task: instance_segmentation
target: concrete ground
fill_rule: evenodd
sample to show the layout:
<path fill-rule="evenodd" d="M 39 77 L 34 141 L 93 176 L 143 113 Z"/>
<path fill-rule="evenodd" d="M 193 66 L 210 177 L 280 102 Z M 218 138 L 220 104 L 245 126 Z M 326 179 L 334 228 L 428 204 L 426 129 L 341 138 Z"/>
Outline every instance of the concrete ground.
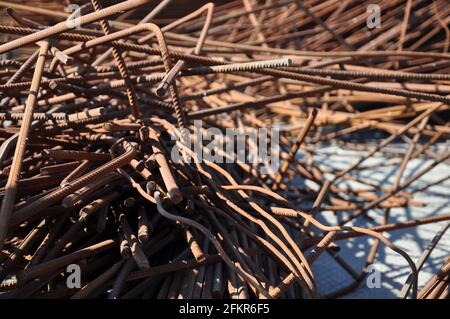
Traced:
<path fill-rule="evenodd" d="M 380 288 L 369 288 L 365 281 L 359 287 L 344 298 L 396 298 L 411 271 L 405 259 L 381 243 L 373 268 L 380 272 Z M 390 223 L 401 222 L 450 212 L 450 179 L 438 185 L 434 186 L 422 192 L 415 193 L 414 199 L 425 203 L 425 207 L 416 207 L 396 208 L 391 211 Z M 402 249 L 416 262 L 422 254 L 428 243 L 442 227 L 445 222 L 441 222 L 385 233 L 385 236 L 398 247 Z M 322 254 L 313 267 L 320 293 L 323 295 L 352 283 L 351 277 L 327 254 Z M 368 253 L 374 240 L 366 236 L 358 238 L 345 240 L 337 242 L 341 248 L 339 255 L 349 262 L 353 269 L 359 273 L 364 265 Z M 322 168 L 344 168 L 349 166 L 365 153 L 363 152 L 346 150 L 341 147 L 331 146 L 325 146 L 318 149 L 315 159 L 319 162 Z M 447 256 L 450 256 L 450 231 L 448 231 L 438 244 L 427 261 L 419 276 L 419 288 L 423 286 L 436 272 Z M 381 183 L 387 186 L 391 186 L 398 168 L 398 164 L 386 167 L 365 169 L 354 175 L 370 181 Z M 407 190 L 418 188 L 450 174 L 450 164 L 444 162 L 436 167 L 423 177 L 411 185 Z M 409 162 L 402 181 L 418 172 L 433 161 L 424 159 L 414 159 Z M 336 215 L 330 212 L 322 212 L 319 218 L 324 224 L 334 224 L 347 213 L 340 213 Z M 365 162 L 365 164 L 379 163 L 389 161 L 393 161 L 382 154 L 376 154 L 376 157 Z M 377 209 L 369 212 L 369 216 L 377 222 L 381 221 L 385 210 Z M 374 221 L 360 217 L 355 225 L 365 227 L 378 226 Z M 401 144 L 392 146 L 390 150 L 397 152 L 405 151 L 407 146 Z M 448 145 L 440 144 L 439 149 L 439 155 L 448 150 Z M 354 183 L 342 182 L 341 185 L 352 187 Z"/>

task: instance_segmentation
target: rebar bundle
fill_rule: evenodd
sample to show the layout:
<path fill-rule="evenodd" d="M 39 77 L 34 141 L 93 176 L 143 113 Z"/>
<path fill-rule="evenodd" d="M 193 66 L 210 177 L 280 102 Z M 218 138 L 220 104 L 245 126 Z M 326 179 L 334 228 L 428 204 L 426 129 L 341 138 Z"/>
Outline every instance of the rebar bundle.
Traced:
<path fill-rule="evenodd" d="M 170 9 L 178 2 L 141 0 L 113 1 L 77 1 L 78 9 L 68 13 L 62 0 L 59 11 L 0 0 L 4 11 L 0 21 L 0 107 L 0 197 L 0 298 L 237 298 L 333 298 L 346 296 L 364 283 L 381 247 L 385 246 L 401 257 L 409 275 L 398 296 L 402 298 L 448 298 L 449 260 L 424 287 L 419 287 L 418 275 L 449 226 L 450 212 L 443 210 L 421 219 L 392 219 L 392 209 L 427 205 L 415 195 L 449 180 L 450 174 L 413 188 L 435 168 L 445 166 L 450 156 L 445 144 L 449 137 L 450 71 L 450 3 L 444 0 L 298 1 L 245 0 L 210 2 L 195 8 L 177 6 L 183 17 L 170 17 Z M 401 229 L 411 230 L 431 223 L 445 224 L 417 261 L 389 239 L 389 233 Z M 347 286 L 322 294 L 313 265 L 322 255 L 329 255 L 353 280 Z M 365 265 L 360 270 L 338 254 L 343 242 L 360 237 L 373 238 L 369 252 L 364 251 Z M 314 157 L 324 144 L 359 153 L 351 164 L 337 168 L 319 163 Z M 395 168 L 393 182 L 373 182 L 364 176 L 376 156 L 385 158 L 375 168 Z M 71 266 L 80 270 L 80 284 L 71 285 Z M 408 164 L 417 159 L 427 162 L 406 175 Z M 365 219 L 375 223 L 369 228 L 360 226 Z M 325 222 L 327 216 L 338 216 L 336 223 Z M 49 19 L 59 21 L 53 25 L 44 25 Z"/>

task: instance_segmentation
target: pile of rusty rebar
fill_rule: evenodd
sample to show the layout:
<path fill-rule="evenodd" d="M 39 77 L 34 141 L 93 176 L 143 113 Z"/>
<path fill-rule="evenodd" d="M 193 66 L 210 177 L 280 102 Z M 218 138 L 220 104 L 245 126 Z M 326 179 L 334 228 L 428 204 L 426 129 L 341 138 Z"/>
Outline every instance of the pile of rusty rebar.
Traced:
<path fill-rule="evenodd" d="M 407 298 L 448 298 L 450 269 L 448 261 L 422 289 L 418 285 L 418 275 L 449 226 L 450 212 L 440 211 L 424 218 L 399 222 L 391 218 L 391 209 L 427 205 L 414 196 L 448 180 L 449 175 L 417 188 L 417 181 L 448 161 L 450 152 L 443 146 L 449 137 L 450 71 L 450 3 L 445 0 L 354 0 L 300 1 L 242 0 L 183 7 L 184 17 L 171 18 L 167 9 L 177 1 L 128 0 L 120 1 L 89 0 L 76 2 L 82 5 L 72 13 L 64 9 L 50 10 L 0 0 L 4 10 L 0 19 L 0 124 L 1 209 L 0 214 L 0 298 L 342 298 L 362 284 L 383 245 L 402 257 L 410 275 L 398 297 Z M 277 139 L 279 164 L 274 168 L 266 157 L 260 162 L 199 160 L 188 144 L 204 153 L 211 152 L 211 131 L 223 133 L 231 129 L 266 130 L 269 140 Z M 432 223 L 445 224 L 418 261 L 390 241 L 385 233 Z M 328 254 L 353 279 L 349 285 L 324 295 L 320 294 L 312 264 L 323 254 Z M 363 269 L 357 269 L 337 253 L 343 241 L 361 236 L 374 238 Z M 337 169 L 321 166 L 313 157 L 322 144 L 363 153 L 348 166 Z M 360 174 L 374 167 L 367 161 L 376 156 L 387 158 L 379 167 L 396 169 L 393 183 L 371 181 Z M 255 148 L 251 140 L 245 140 L 241 148 L 215 149 L 215 155 L 233 159 Z M 372 227 L 357 227 L 358 221 L 369 219 L 375 210 L 382 221 Z M 405 174 L 409 162 L 420 158 L 427 162 L 411 174 Z M 340 215 L 338 224 L 324 223 L 325 215 Z M 407 146 L 404 152 L 389 147 L 400 143 Z M 54 26 L 42 25 L 47 20 L 58 20 Z M 78 266 L 81 285 L 73 277 Z M 344 187 L 348 181 L 356 187 Z"/>

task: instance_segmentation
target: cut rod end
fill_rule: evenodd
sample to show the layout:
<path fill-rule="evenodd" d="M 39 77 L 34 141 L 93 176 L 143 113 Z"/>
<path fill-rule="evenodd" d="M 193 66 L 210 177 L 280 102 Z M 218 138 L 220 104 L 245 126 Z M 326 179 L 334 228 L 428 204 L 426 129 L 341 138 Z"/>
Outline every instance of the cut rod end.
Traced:
<path fill-rule="evenodd" d="M 156 89 L 155 92 L 158 97 L 164 97 L 170 84 L 167 82 L 164 81 L 160 83 Z"/>
<path fill-rule="evenodd" d="M 171 203 L 175 205 L 180 203 L 183 199 L 183 197 L 179 189 L 177 188 L 172 188 L 174 189 L 170 189 L 167 193 L 168 198 L 169 198 Z"/>

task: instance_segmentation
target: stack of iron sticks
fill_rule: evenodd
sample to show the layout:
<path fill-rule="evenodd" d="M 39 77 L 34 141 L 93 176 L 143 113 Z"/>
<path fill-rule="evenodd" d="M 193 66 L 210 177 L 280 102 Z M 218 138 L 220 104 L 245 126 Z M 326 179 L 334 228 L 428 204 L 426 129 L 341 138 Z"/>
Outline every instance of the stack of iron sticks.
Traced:
<path fill-rule="evenodd" d="M 159 25 L 153 23 L 172 1 L 131 0 L 120 2 L 87 0 L 72 14 L 0 1 L 5 10 L 0 22 L 0 33 L 9 40 L 0 45 L 0 55 L 9 57 L 0 61 L 0 137 L 1 193 L 0 228 L 0 298 L 329 298 L 344 297 L 362 284 L 383 245 L 402 257 L 411 274 L 398 297 L 407 298 L 447 298 L 449 266 L 448 261 L 423 289 L 418 288 L 418 275 L 448 226 L 443 229 L 417 262 L 387 238 L 386 233 L 401 229 L 412 230 L 425 224 L 449 222 L 450 212 L 443 211 L 421 219 L 398 222 L 391 217 L 391 209 L 427 205 L 414 196 L 448 180 L 448 175 L 418 188 L 410 186 L 450 159 L 448 149 L 434 147 L 445 142 L 450 134 L 448 116 L 450 101 L 449 4 L 446 0 L 346 1 L 298 1 L 242 0 L 218 4 L 208 3 L 195 10 L 186 7 L 184 16 Z M 243 152 L 248 155 L 256 147 L 250 139 L 237 148 L 214 148 L 215 157 L 233 160 L 215 161 L 210 157 L 200 158 L 191 147 L 211 156 L 211 131 L 222 133 L 232 130 L 264 130 L 278 146 L 279 165 L 272 165 L 268 157 L 258 162 L 234 160 Z M 323 254 L 328 254 L 353 279 L 349 286 L 321 295 L 312 265 Z M 325 169 L 313 157 L 323 144 L 364 152 L 352 165 L 341 169 Z M 363 269 L 357 270 L 337 253 L 343 241 L 361 236 L 374 238 Z M 375 183 L 358 174 L 374 167 L 366 162 L 380 154 L 388 159 L 378 167 L 397 167 L 393 184 Z M 370 228 L 353 226 L 373 212 L 383 211 L 382 222 Z M 411 175 L 404 174 L 409 162 L 419 158 L 429 162 Z M 60 22 L 50 27 L 28 17 L 28 13 L 56 19 Z M 323 224 L 321 217 L 339 213 L 342 217 L 338 224 Z M 408 146 L 405 152 L 389 152 L 387 147 L 400 142 Z M 80 286 L 72 281 L 70 266 L 80 268 Z M 341 185 L 348 180 L 357 185 L 349 189 Z"/>

